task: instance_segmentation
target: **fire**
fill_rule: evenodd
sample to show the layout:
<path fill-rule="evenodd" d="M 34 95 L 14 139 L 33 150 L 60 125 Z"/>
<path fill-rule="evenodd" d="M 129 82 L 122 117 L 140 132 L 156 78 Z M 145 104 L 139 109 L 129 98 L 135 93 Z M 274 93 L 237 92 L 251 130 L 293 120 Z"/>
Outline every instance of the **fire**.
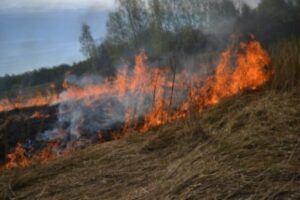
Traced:
<path fill-rule="evenodd" d="M 46 96 L 41 94 L 31 98 L 23 98 L 19 97 L 14 100 L 4 99 L 0 100 L 0 112 L 23 108 L 48 105 L 61 103 L 65 101 L 84 100 L 88 104 L 93 103 L 88 101 L 89 97 L 101 96 L 115 92 L 121 99 L 128 92 L 136 96 L 136 98 L 143 98 L 141 94 L 153 93 L 154 102 L 153 113 L 157 113 L 158 107 L 163 108 L 162 103 L 166 100 L 164 95 L 172 89 L 176 90 L 190 88 L 190 93 L 189 98 L 196 98 L 206 96 L 206 104 L 212 105 L 218 103 L 221 99 L 235 94 L 246 89 L 255 89 L 263 84 L 269 79 L 269 75 L 267 75 L 265 66 L 269 64 L 270 60 L 266 52 L 257 41 L 251 41 L 250 43 L 240 43 L 240 52 L 235 54 L 234 50 L 231 48 L 222 53 L 219 65 L 217 66 L 215 75 L 206 79 L 206 84 L 203 88 L 193 87 L 199 83 L 199 78 L 192 74 L 187 74 L 183 71 L 178 75 L 174 83 L 170 78 L 170 70 L 155 68 L 148 68 L 145 63 L 147 58 L 144 52 L 136 56 L 136 65 L 131 76 L 129 74 L 127 66 L 121 69 L 113 84 L 108 80 L 101 84 L 96 84 L 83 87 L 71 84 L 66 81 L 62 84 L 66 91 L 60 95 L 53 93 L 48 93 Z M 230 66 L 234 55 L 236 58 L 235 66 Z M 211 89 L 211 94 L 202 94 L 203 89 L 206 92 Z M 182 80 L 193 80 L 188 84 Z M 38 116 L 37 112 L 32 117 Z M 137 102 L 143 103 L 143 99 Z M 187 99 L 186 102 L 191 101 L 191 99 Z M 149 113 L 147 118 L 150 118 Z"/>
<path fill-rule="evenodd" d="M 270 78 L 270 73 L 266 67 L 271 63 L 267 53 L 257 41 L 251 41 L 247 43 L 241 43 L 238 48 L 229 48 L 222 53 L 218 64 L 215 70 L 215 74 L 205 78 L 200 74 L 194 73 L 190 73 L 184 70 L 172 70 L 172 66 L 161 68 L 147 66 L 147 55 L 143 52 L 135 57 L 135 66 L 131 71 L 127 65 L 120 69 L 116 77 L 113 81 L 109 80 L 105 80 L 100 83 L 83 86 L 72 84 L 67 81 L 63 84 L 65 91 L 59 95 L 50 95 L 50 97 L 38 97 L 13 106 L 19 108 L 23 107 L 66 102 L 71 101 L 78 101 L 83 102 L 85 106 L 92 109 L 98 106 L 97 102 L 109 97 L 117 101 L 117 105 L 113 103 L 99 104 L 106 106 L 103 109 L 104 114 L 109 118 L 114 118 L 118 114 L 118 119 L 122 121 L 123 127 L 120 134 L 112 132 L 112 138 L 119 138 L 121 134 L 126 134 L 129 129 L 134 129 L 141 132 L 145 132 L 152 128 L 168 123 L 183 117 L 191 110 L 200 112 L 207 107 L 217 104 L 223 99 L 237 94 L 246 90 L 254 90 L 265 84 Z M 8 155 L 9 161 L 6 165 L 9 169 L 19 166 L 24 167 L 28 166 L 29 161 L 22 146 L 18 144 L 15 153 Z M 51 158 L 55 157 L 54 154 L 59 145 L 58 141 L 51 141 L 38 155 L 38 161 L 43 162 Z M 0 106 L 0 110 L 6 110 L 11 109 L 10 104 L 5 101 L 6 107 Z M 114 110 L 114 106 L 120 106 L 124 112 L 118 113 Z M 81 119 L 76 125 L 84 124 L 85 119 Z M 97 130 L 102 142 L 102 130 Z M 39 117 L 39 113 L 32 116 Z"/>
<path fill-rule="evenodd" d="M 51 117 L 49 116 L 51 115 L 40 113 L 42 112 L 34 112 L 31 116 L 30 118 L 33 119 L 43 119 Z"/>
<path fill-rule="evenodd" d="M 219 103 L 224 98 L 235 95 L 246 90 L 254 90 L 263 85 L 269 80 L 270 74 L 266 67 L 271 63 L 267 53 L 257 41 L 252 41 L 248 43 L 240 43 L 239 52 L 235 54 L 234 49 L 230 48 L 222 53 L 219 64 L 216 69 L 215 75 L 207 78 L 204 85 L 201 88 L 201 80 L 195 79 L 194 75 L 187 75 L 183 72 L 178 75 L 183 81 L 189 79 L 193 80 L 189 83 L 174 84 L 175 91 L 181 93 L 187 88 L 190 88 L 189 94 L 185 100 L 181 105 L 181 109 L 178 111 L 172 112 L 171 108 L 166 105 L 166 99 L 160 97 L 164 96 L 160 94 L 150 113 L 146 114 L 145 123 L 143 130 L 147 130 L 151 128 L 177 119 L 186 115 L 186 111 L 192 108 L 196 108 L 200 111 L 206 107 L 212 105 Z M 160 84 L 160 88 L 165 88 L 164 84 Z M 234 57 L 237 60 L 232 64 L 231 64 Z"/>
<path fill-rule="evenodd" d="M 209 101 L 210 104 L 214 104 L 218 103 L 221 99 L 229 96 L 234 95 L 242 91 L 247 89 L 254 90 L 258 87 L 266 83 L 269 79 L 270 75 L 266 69 L 270 62 L 269 56 L 265 50 L 261 46 L 259 42 L 253 41 L 247 44 L 242 42 L 240 45 L 241 52 L 237 54 L 236 59 L 236 65 L 234 69 L 230 69 L 230 61 L 231 55 L 233 50 L 230 49 L 223 53 L 221 59 L 220 63 L 217 68 L 216 72 L 215 77 L 212 78 L 215 80 L 207 85 L 212 88 L 212 95 Z"/>
<path fill-rule="evenodd" d="M 18 143 L 16 146 L 15 151 L 7 155 L 8 162 L 5 164 L 4 168 L 7 169 L 13 169 L 18 167 L 23 168 L 29 167 L 30 161 L 26 153 L 26 151 L 21 144 Z"/>
<path fill-rule="evenodd" d="M 76 85 L 73 85 L 65 81 L 63 84 L 64 89 L 65 87 L 65 92 L 63 92 L 60 96 L 60 98 L 59 102 L 70 101 L 83 100 L 87 102 L 89 97 L 98 96 L 100 96 L 108 92 L 109 90 L 109 89 L 106 84 L 106 83 L 103 85 L 90 85 L 85 87 L 81 87 Z"/>
<path fill-rule="evenodd" d="M 55 150 L 58 146 L 60 144 L 56 141 L 52 141 L 54 142 L 49 142 L 46 146 L 46 147 L 41 150 L 37 155 L 36 160 L 42 163 L 45 162 L 46 162 L 50 159 L 55 158 Z"/>
<path fill-rule="evenodd" d="M 53 104 L 58 101 L 59 98 L 57 94 L 52 93 L 48 93 L 50 94 L 44 95 L 40 94 L 34 97 L 30 98 L 23 98 L 20 96 L 15 99 L 12 100 L 8 99 L 4 99 L 0 100 L 0 112 L 13 110 L 16 109 L 28 108 L 33 107 L 44 106 Z"/>

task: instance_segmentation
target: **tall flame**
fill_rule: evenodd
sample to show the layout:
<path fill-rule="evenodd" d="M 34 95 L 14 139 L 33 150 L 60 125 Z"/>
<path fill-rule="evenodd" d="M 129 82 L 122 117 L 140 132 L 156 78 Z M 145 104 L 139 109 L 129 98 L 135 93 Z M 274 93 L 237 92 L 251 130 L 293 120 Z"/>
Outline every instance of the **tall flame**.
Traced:
<path fill-rule="evenodd" d="M 270 62 L 269 56 L 265 50 L 261 46 L 259 42 L 253 41 L 247 44 L 245 43 L 240 43 L 241 52 L 237 54 L 236 63 L 236 67 L 233 69 L 230 68 L 230 61 L 232 50 L 230 49 L 223 53 L 221 57 L 221 61 L 218 66 L 216 72 L 213 83 L 209 84 L 212 89 L 212 95 L 210 101 L 211 105 L 212 104 L 218 103 L 222 98 L 236 94 L 244 90 L 249 89 L 255 90 L 258 87 L 264 84 L 270 78 L 268 73 L 266 67 Z"/>

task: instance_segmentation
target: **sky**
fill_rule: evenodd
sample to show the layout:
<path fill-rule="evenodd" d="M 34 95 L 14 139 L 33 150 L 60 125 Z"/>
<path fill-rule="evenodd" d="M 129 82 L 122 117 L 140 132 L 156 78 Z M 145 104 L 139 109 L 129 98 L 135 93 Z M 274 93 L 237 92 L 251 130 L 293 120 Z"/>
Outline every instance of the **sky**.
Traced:
<path fill-rule="evenodd" d="M 78 9 L 82 9 L 103 10 L 111 9 L 114 5 L 114 0 L 50 0 L 52 1 L 46 0 L 1 0 L 1 8 L 4 9 L 21 9 L 27 11 L 32 11 L 34 12 L 39 11 L 54 10 L 63 9 L 61 10 L 71 9 L 75 10 Z"/>
<path fill-rule="evenodd" d="M 114 9 L 115 5 L 114 0 L 25 0 L 0 0 L 0 77 L 9 74 L 17 74 L 43 67 L 50 67 L 62 64 L 70 64 L 84 59 L 80 51 L 80 45 L 79 40 L 81 27 L 82 23 L 86 23 L 90 25 L 93 36 L 99 42 L 106 35 L 106 22 L 109 12 Z M 252 5 L 255 6 L 259 0 L 242 0 L 247 1 Z"/>
<path fill-rule="evenodd" d="M 21 0 L 0 0 L 0 76 L 7 74 L 17 74 L 21 73 L 42 67 L 50 67 L 64 63 L 71 64 L 84 59 L 80 51 L 80 45 L 79 40 L 82 22 L 90 25 L 94 38 L 100 40 L 106 35 L 106 23 L 108 12 L 114 8 L 114 0 Z"/>
<path fill-rule="evenodd" d="M 242 0 L 240 1 L 244 2 L 251 6 L 252 7 L 256 7 L 261 0 Z M 238 2 L 239 1 L 241 0 L 236 0 L 234 0 Z"/>

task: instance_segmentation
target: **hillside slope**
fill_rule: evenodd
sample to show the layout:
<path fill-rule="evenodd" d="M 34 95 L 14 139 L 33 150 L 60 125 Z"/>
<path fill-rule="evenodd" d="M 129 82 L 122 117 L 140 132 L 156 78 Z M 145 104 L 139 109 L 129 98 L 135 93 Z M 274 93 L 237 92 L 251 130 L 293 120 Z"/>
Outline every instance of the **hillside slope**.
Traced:
<path fill-rule="evenodd" d="M 300 101 L 299 94 L 291 93 L 280 94 L 268 91 L 259 91 L 245 94 L 228 99 L 217 106 L 198 114 L 191 114 L 185 119 L 172 124 L 166 125 L 143 135 L 134 133 L 124 139 L 93 146 L 65 157 L 50 162 L 46 164 L 33 166 L 25 170 L 16 170 L 0 174 L 0 199 L 7 199 L 151 199 L 277 199 L 300 199 Z"/>

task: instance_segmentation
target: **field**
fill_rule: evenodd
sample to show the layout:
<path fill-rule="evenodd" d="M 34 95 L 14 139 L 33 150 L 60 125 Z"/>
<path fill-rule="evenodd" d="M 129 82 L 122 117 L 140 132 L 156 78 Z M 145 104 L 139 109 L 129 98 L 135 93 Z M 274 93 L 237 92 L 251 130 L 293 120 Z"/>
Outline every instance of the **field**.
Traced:
<path fill-rule="evenodd" d="M 0 57 L 0 200 L 54 200 L 159 199 L 164 200 L 187 199 L 266 199 L 271 200 L 300 199 L 300 10 L 300 0 L 187 0 L 183 1 L 167 0 L 115 0 L 106 5 L 107 1 L 96 0 L 79 2 L 68 0 L 60 0 L 60 4 L 28 0 L 23 6 L 11 0 L 1 4 Z M 36 65 L 35 61 L 46 63 Z M 61 55 L 66 61 L 60 60 Z"/>
<path fill-rule="evenodd" d="M 293 92 L 280 93 L 265 89 L 254 92 L 249 92 L 227 99 L 216 106 L 198 114 L 190 113 L 186 119 L 162 126 L 144 134 L 133 132 L 124 139 L 91 146 L 85 149 L 41 165 L 34 165 L 24 170 L 19 169 L 3 172 L 0 176 L 0 190 L 2 199 L 296 199 L 300 198 L 299 186 L 300 182 L 300 146 L 299 142 L 300 124 L 300 102 L 299 93 Z"/>

